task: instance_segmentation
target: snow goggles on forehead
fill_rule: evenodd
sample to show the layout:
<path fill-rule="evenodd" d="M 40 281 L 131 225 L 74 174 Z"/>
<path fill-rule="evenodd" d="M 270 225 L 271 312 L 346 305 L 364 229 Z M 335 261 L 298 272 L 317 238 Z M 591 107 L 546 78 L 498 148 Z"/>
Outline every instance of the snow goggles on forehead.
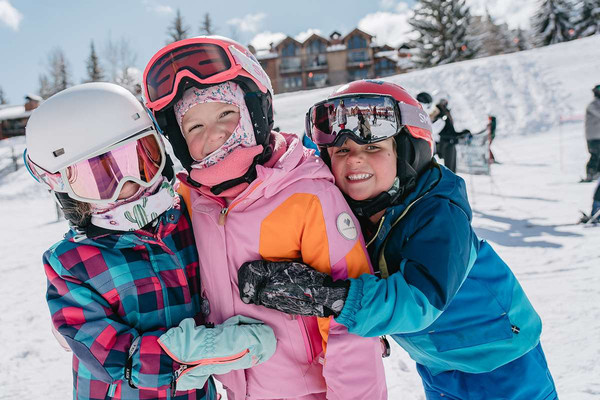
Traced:
<path fill-rule="evenodd" d="M 151 109 L 157 111 L 169 104 L 177 94 L 177 89 L 182 79 L 188 77 L 201 84 L 218 84 L 242 76 L 253 80 L 264 93 L 271 89 L 270 81 L 252 54 L 243 52 L 234 46 L 218 40 L 205 39 L 201 42 L 195 42 L 193 38 L 166 47 L 162 52 L 157 53 L 148 65 L 144 74 L 144 82 L 146 93 L 147 106 Z"/>
<path fill-rule="evenodd" d="M 33 177 L 53 191 L 66 193 L 73 199 L 85 202 L 100 203 L 111 203 L 117 201 L 122 188 L 128 180 L 144 187 L 150 187 L 157 181 L 166 163 L 166 156 L 162 142 L 154 129 L 149 128 L 133 136 L 109 147 L 98 154 L 77 162 L 54 173 L 47 171 L 33 162 L 29 157 L 26 149 L 24 154 L 25 164 Z"/>
<path fill-rule="evenodd" d="M 384 95 L 366 95 L 351 95 L 334 98 L 318 103 L 311 107 L 306 115 L 305 124 L 306 131 L 313 142 L 319 146 L 341 146 L 348 137 L 360 144 L 367 144 L 379 142 L 395 136 L 405 127 L 415 137 L 425 137 L 423 130 L 431 131 L 430 120 L 428 116 L 421 108 L 404 103 L 397 102 L 393 97 Z"/>

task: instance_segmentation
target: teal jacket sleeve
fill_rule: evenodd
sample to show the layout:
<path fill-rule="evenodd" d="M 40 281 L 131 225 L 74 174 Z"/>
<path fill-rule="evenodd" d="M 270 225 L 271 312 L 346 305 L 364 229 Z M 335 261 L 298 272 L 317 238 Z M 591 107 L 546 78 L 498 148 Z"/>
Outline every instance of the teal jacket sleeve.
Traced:
<path fill-rule="evenodd" d="M 463 209 L 446 199 L 434 198 L 420 204 L 390 231 L 387 244 L 383 250 L 388 270 L 395 271 L 385 280 L 372 275 L 363 275 L 356 279 L 352 279 L 346 304 L 336 321 L 346 326 L 351 333 L 367 337 L 389 334 L 401 334 L 421 331 L 433 323 L 447 307 L 462 285 L 474 263 L 477 256 L 478 240 Z"/>

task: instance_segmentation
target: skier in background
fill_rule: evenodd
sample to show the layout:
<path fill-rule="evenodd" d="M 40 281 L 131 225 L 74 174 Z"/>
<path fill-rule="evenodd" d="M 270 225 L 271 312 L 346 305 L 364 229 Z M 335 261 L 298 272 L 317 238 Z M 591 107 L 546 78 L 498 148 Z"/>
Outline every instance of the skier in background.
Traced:
<path fill-rule="evenodd" d="M 448 103 L 447 99 L 441 99 L 430 114 L 430 118 L 434 124 L 440 120 L 444 122 L 443 127 L 439 133 L 439 141 L 437 145 L 437 150 L 438 154 L 444 161 L 444 165 L 453 172 L 456 172 L 456 145 L 458 142 L 459 135 L 454 128 L 453 118 L 448 107 Z"/>
<path fill-rule="evenodd" d="M 341 100 L 336 111 L 336 115 L 337 123 L 340 129 L 340 130 L 345 129 L 345 125 L 347 124 L 348 112 L 347 108 L 346 108 L 343 100 Z"/>
<path fill-rule="evenodd" d="M 585 136 L 590 157 L 586 167 L 586 178 L 581 181 L 586 182 L 590 182 L 596 179 L 600 176 L 600 83 L 592 89 L 594 96 L 594 98 L 586 108 L 585 121 Z"/>

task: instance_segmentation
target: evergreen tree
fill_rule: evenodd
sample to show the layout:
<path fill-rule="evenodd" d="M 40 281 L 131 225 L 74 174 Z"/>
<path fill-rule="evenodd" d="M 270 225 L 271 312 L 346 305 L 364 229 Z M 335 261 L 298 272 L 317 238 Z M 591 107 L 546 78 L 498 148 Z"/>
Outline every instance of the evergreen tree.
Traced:
<path fill-rule="evenodd" d="M 180 40 L 185 39 L 190 28 L 184 24 L 183 18 L 179 9 L 177 10 L 175 18 L 172 23 L 169 27 L 167 32 L 169 36 L 168 43 L 174 42 Z"/>
<path fill-rule="evenodd" d="M 86 63 L 87 67 L 87 72 L 88 76 L 86 82 L 95 82 L 104 80 L 104 76 L 102 68 L 100 66 L 99 59 L 96 53 L 94 43 L 95 42 L 91 41 L 90 48 L 90 55 Z"/>
<path fill-rule="evenodd" d="M 532 23 L 536 44 L 542 46 L 563 42 L 570 40 L 573 35 L 573 27 L 571 23 L 572 15 L 569 9 L 569 5 L 566 0 L 542 0 L 536 13 L 533 18 Z"/>
<path fill-rule="evenodd" d="M 525 31 L 520 27 L 515 31 L 514 41 L 518 51 L 529 50 L 531 47 L 531 40 L 527 31 Z"/>
<path fill-rule="evenodd" d="M 215 33 L 215 29 L 211 19 L 209 13 L 205 13 L 203 20 L 201 23 L 200 28 L 199 30 L 201 35 L 214 35 Z"/>
<path fill-rule="evenodd" d="M 409 22 L 419 34 L 419 38 L 411 42 L 412 47 L 418 49 L 415 55 L 415 64 L 420 67 L 429 67 L 473 58 L 479 50 L 480 45 L 470 34 L 471 15 L 469 9 L 465 4 L 465 0 L 419 0 L 414 13 Z"/>
<path fill-rule="evenodd" d="M 582 0 L 578 11 L 573 20 L 573 28 L 575 32 L 575 37 L 580 38 L 596 34 L 600 34 L 600 0 Z"/>
<path fill-rule="evenodd" d="M 4 105 L 7 104 L 7 100 L 4 94 L 2 87 L 0 87 L 0 105 Z"/>

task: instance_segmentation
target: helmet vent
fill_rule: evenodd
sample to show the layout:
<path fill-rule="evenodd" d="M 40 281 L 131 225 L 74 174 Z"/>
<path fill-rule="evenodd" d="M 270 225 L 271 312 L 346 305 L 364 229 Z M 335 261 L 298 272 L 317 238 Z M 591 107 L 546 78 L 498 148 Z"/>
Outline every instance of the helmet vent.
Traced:
<path fill-rule="evenodd" d="M 55 156 L 53 157 L 58 157 L 64 154 L 65 152 L 64 148 L 59 148 L 61 149 L 58 149 L 52 152 L 52 154 Z"/>
<path fill-rule="evenodd" d="M 132 115 L 132 118 L 134 121 L 139 119 L 141 118 L 139 114 L 140 113 L 136 113 Z"/>

